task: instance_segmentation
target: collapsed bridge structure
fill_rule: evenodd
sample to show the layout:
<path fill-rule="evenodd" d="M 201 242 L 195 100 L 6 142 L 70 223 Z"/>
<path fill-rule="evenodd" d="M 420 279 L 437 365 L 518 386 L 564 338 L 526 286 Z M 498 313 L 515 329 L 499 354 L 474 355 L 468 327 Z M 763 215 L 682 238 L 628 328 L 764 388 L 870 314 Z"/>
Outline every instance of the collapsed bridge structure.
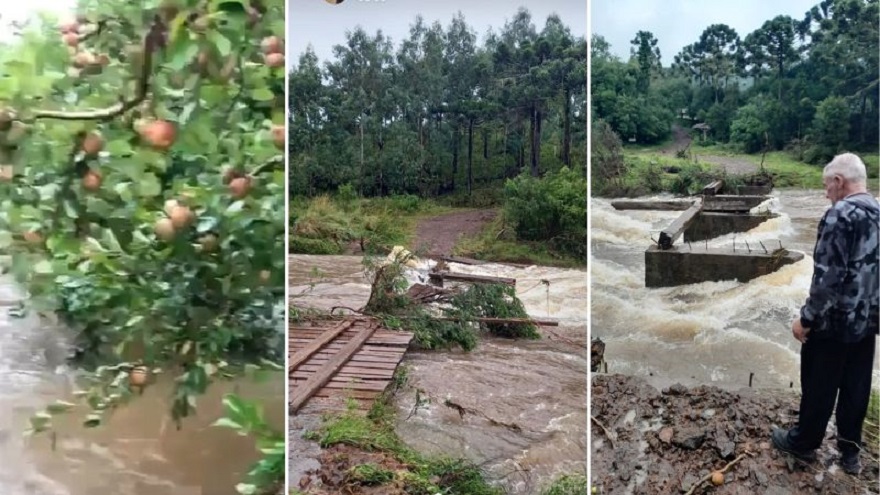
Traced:
<path fill-rule="evenodd" d="M 733 247 L 715 248 L 699 242 L 732 233 L 745 232 L 778 215 L 770 212 L 752 213 L 756 207 L 770 199 L 770 186 L 754 186 L 747 189 L 737 188 L 734 194 L 724 194 L 724 182 L 717 179 L 704 187 L 700 196 L 693 200 L 641 201 L 624 200 L 611 202 L 614 209 L 667 210 L 682 211 L 681 215 L 661 232 L 655 244 L 645 250 L 645 285 L 650 288 L 677 286 L 709 281 L 734 280 L 744 282 L 769 274 L 786 265 L 800 261 L 805 256 L 801 253 L 787 251 L 779 241 L 769 246 L 763 243 L 738 245 L 734 242 Z M 684 243 L 675 244 L 680 238 Z"/>

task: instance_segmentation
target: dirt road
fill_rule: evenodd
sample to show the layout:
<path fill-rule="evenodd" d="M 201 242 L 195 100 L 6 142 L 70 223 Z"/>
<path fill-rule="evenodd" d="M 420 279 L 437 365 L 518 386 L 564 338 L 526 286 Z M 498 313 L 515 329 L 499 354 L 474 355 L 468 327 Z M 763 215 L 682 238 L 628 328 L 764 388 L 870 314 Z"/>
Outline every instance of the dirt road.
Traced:
<path fill-rule="evenodd" d="M 723 170 L 730 175 L 747 175 L 752 174 L 758 171 L 758 166 L 748 160 L 741 158 L 716 155 L 703 154 L 699 153 L 700 149 L 691 147 L 689 151 L 698 161 L 707 162 Z M 673 136 L 673 141 L 658 151 L 664 155 L 675 156 L 678 151 L 686 148 L 692 144 L 692 138 L 688 131 L 675 123 L 672 130 Z"/>
<path fill-rule="evenodd" d="M 422 220 L 417 227 L 415 237 L 412 244 L 413 250 L 421 250 L 427 255 L 435 256 L 444 255 L 451 255 L 454 247 L 460 236 L 465 235 L 471 236 L 479 233 L 487 223 L 491 222 L 497 215 L 497 211 L 490 209 L 472 210 L 450 213 Z"/>

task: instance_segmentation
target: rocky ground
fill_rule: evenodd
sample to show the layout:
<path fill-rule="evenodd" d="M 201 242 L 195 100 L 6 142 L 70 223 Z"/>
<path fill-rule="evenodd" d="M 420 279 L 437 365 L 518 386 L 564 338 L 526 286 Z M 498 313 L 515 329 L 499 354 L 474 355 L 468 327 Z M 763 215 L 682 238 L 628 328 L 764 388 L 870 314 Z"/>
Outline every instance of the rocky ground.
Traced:
<path fill-rule="evenodd" d="M 880 471 L 876 446 L 863 452 L 861 476 L 846 475 L 835 463 L 837 456 L 834 426 L 829 424 L 829 431 L 814 463 L 806 465 L 778 452 L 769 444 L 771 426 L 789 427 L 796 423 L 798 397 L 792 392 L 744 390 L 732 392 L 706 386 L 687 388 L 678 384 L 659 391 L 640 378 L 618 375 L 593 374 L 592 383 L 591 460 L 592 480 L 599 494 L 685 494 L 704 477 L 738 459 L 724 475 L 724 482 L 716 487 L 707 480 L 690 493 L 740 495 L 827 494 L 842 495 L 879 494 L 878 479 Z"/>

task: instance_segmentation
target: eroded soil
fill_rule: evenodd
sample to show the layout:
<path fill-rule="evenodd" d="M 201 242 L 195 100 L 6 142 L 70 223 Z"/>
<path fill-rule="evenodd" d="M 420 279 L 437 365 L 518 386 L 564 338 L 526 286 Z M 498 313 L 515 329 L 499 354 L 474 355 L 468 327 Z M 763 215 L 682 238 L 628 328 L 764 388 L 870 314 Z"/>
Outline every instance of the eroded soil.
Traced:
<path fill-rule="evenodd" d="M 790 427 L 796 423 L 798 398 L 793 392 L 744 390 L 733 392 L 707 386 L 688 388 L 677 384 L 660 391 L 637 377 L 596 374 L 592 381 L 591 462 L 593 483 L 602 494 L 680 494 L 686 492 L 703 477 L 744 455 L 724 476 L 724 483 L 716 487 L 704 482 L 693 494 L 742 495 L 824 494 L 847 495 L 878 493 L 878 466 L 876 445 L 862 453 L 862 473 L 857 477 L 846 474 L 835 464 L 838 457 L 833 420 L 815 463 L 805 464 L 775 450 L 770 443 L 771 426 Z"/>

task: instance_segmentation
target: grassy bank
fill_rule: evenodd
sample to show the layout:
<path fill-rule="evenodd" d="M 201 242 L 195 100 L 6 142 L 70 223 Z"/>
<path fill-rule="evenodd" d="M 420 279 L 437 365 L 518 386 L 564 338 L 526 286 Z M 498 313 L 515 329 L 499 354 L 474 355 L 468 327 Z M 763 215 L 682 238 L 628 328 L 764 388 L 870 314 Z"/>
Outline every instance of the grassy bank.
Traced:
<path fill-rule="evenodd" d="M 662 169 L 679 168 L 692 174 L 700 170 L 708 175 L 717 167 L 700 157 L 713 156 L 740 160 L 752 163 L 759 170 L 763 162 L 763 169 L 773 177 L 775 187 L 785 188 L 822 189 L 822 172 L 824 165 L 813 165 L 796 159 L 789 151 L 772 151 L 765 155 L 740 153 L 725 145 L 701 145 L 695 144 L 690 147 L 691 158 L 687 159 L 661 153 L 662 146 L 625 146 L 624 156 L 628 166 L 626 181 L 629 185 L 650 184 L 658 179 L 654 177 L 660 175 L 664 183 L 662 190 L 668 192 L 681 192 L 681 188 L 676 186 L 675 174 L 662 175 Z M 880 157 L 875 153 L 858 153 L 865 162 L 869 179 L 869 189 L 876 190 L 880 185 Z"/>
<path fill-rule="evenodd" d="M 290 203 L 291 227 L 290 252 L 298 254 L 343 254 L 353 245 L 361 246 L 366 250 L 377 252 L 390 250 L 394 245 L 409 245 L 419 220 L 454 210 L 431 200 L 427 200 L 414 196 L 400 196 L 365 199 L 340 194 L 335 196 L 323 195 L 312 199 L 292 198 Z"/>
<path fill-rule="evenodd" d="M 467 209 L 446 206 L 432 200 L 410 201 L 399 197 L 385 198 L 357 199 L 347 205 L 329 196 L 321 196 L 310 200 L 296 199 L 291 201 L 292 222 L 290 248 L 291 253 L 331 255 L 347 253 L 362 247 L 366 252 L 385 254 L 395 245 L 414 246 L 416 228 L 420 221 L 435 216 Z M 479 235 L 461 237 L 453 251 L 454 255 L 490 261 L 564 267 L 586 267 L 586 260 L 573 256 L 545 241 L 527 241 L 518 239 L 515 230 L 502 211 L 493 221 L 488 223 Z"/>
<path fill-rule="evenodd" d="M 392 387 L 374 402 L 368 413 L 359 412 L 352 400 L 347 411 L 326 416 L 319 429 L 305 433 L 304 439 L 318 442 L 324 452 L 321 469 L 327 472 L 330 483 L 316 492 L 308 491 L 301 493 L 360 493 L 368 489 L 370 493 L 380 493 L 392 495 L 433 495 L 437 493 L 448 493 L 482 495 L 501 495 L 504 491 L 490 485 L 478 467 L 464 460 L 440 456 L 426 456 L 408 447 L 394 432 L 395 415 L 389 401 L 406 380 L 406 367 L 401 367 L 396 372 Z"/>
<path fill-rule="evenodd" d="M 570 268 L 586 267 L 586 260 L 578 258 L 559 250 L 554 249 L 545 242 L 534 242 L 518 240 L 502 214 L 486 226 L 481 233 L 475 236 L 464 237 L 455 245 L 454 254 L 459 256 L 498 262 L 529 264 Z"/>

